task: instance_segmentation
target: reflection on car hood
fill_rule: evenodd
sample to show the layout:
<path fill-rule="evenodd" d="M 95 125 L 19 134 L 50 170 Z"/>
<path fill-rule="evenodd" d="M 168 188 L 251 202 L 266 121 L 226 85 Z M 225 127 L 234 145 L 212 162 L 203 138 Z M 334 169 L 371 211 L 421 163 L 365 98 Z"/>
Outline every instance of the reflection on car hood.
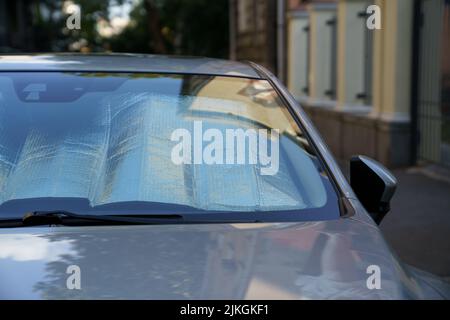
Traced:
<path fill-rule="evenodd" d="M 0 298 L 5 299 L 99 299 L 118 298 L 151 299 L 382 299 L 440 298 L 448 292 L 444 284 L 436 291 L 439 280 L 423 273 L 407 271 L 390 251 L 376 227 L 370 223 L 350 218 L 333 221 L 298 223 L 170 225 L 95 227 L 67 227 L 2 229 L 0 235 Z M 369 276 L 366 272 L 368 265 L 378 265 L 381 271 L 381 289 L 369 290 L 366 283 Z M 80 269 L 80 289 L 68 290 L 67 281 L 71 275 L 66 272 L 69 265 L 77 265 Z"/>

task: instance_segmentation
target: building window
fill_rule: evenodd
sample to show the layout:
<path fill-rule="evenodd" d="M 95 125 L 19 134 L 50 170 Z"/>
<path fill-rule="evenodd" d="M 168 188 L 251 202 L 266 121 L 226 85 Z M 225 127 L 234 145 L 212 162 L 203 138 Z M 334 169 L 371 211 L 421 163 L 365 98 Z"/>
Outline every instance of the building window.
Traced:
<path fill-rule="evenodd" d="M 306 56 L 306 66 L 305 75 L 306 79 L 305 80 L 306 86 L 302 88 L 302 90 L 307 96 L 309 93 L 309 87 L 310 59 L 310 26 L 308 25 L 303 28 L 306 38 L 306 44 L 307 44 L 305 52 Z"/>
<path fill-rule="evenodd" d="M 337 21 L 336 16 L 326 21 L 326 25 L 330 28 L 330 42 L 331 40 L 330 49 L 330 57 L 329 55 L 330 62 L 330 79 L 329 88 L 323 93 L 327 96 L 334 101 L 336 98 L 336 93 L 337 89 L 336 85 L 337 73 Z"/>
<path fill-rule="evenodd" d="M 358 13 L 358 17 L 361 18 L 361 22 L 365 31 L 364 32 L 364 37 L 363 41 L 364 47 L 362 54 L 363 54 L 363 91 L 357 94 L 356 98 L 364 101 L 365 105 L 372 105 L 372 73 L 373 51 L 373 30 L 368 29 L 366 25 L 366 21 L 368 17 L 366 10 L 365 10 Z"/>

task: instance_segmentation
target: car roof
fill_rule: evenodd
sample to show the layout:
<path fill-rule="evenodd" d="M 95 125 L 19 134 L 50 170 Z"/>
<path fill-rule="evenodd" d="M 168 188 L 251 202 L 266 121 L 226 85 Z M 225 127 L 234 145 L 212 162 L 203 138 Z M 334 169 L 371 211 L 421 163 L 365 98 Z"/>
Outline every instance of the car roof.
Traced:
<path fill-rule="evenodd" d="M 9 55 L 0 55 L 0 71 L 77 71 L 84 72 L 88 71 L 97 72 L 137 72 L 160 73 L 199 74 L 225 76 L 236 76 L 261 79 L 261 77 L 255 69 L 249 64 L 241 62 L 226 60 L 201 57 L 174 56 L 162 55 L 134 54 L 56 54 L 52 53 L 50 54 L 31 54 Z"/>

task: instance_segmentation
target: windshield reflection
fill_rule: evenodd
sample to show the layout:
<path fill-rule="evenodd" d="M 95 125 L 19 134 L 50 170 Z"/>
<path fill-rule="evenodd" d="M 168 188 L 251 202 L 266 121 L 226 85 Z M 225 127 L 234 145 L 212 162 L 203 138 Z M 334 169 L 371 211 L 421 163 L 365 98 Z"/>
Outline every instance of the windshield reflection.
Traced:
<path fill-rule="evenodd" d="M 273 89 L 267 81 L 232 77 L 188 75 L 81 73 L 8 73 L 0 75 L 0 200 L 5 205 L 17 200 L 78 198 L 88 200 L 88 208 L 115 203 L 136 202 L 163 203 L 206 210 L 246 212 L 302 209 L 323 206 L 326 200 L 337 208 L 333 200 L 336 196 L 320 164 Z M 215 165 L 175 164 L 171 159 L 171 153 L 175 145 L 170 133 L 180 128 L 192 131 L 196 120 L 201 120 L 206 128 L 214 128 L 223 132 L 228 129 L 275 128 L 280 131 L 280 163 L 276 174 L 269 176 L 259 175 L 258 164 L 228 165 Z M 63 205 L 51 208 L 34 207 L 30 210 L 72 210 Z M 339 211 L 335 210 L 329 216 L 337 217 Z"/>

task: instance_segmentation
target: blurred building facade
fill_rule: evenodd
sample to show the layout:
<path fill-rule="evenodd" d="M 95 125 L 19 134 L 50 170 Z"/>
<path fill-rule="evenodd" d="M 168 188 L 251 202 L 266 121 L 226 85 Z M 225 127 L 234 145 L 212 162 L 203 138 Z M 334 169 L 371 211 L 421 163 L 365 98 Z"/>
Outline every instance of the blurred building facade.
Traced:
<path fill-rule="evenodd" d="M 284 80 L 291 92 L 311 116 L 335 156 L 341 159 L 346 159 L 355 154 L 364 154 L 374 158 L 391 167 L 396 167 L 426 162 L 450 165 L 450 0 L 315 0 L 230 0 L 231 48 L 231 58 L 252 60 L 266 66 Z M 380 8 L 381 29 L 370 30 L 366 24 L 368 17 L 367 8 L 374 4 Z M 259 41 L 259 48 L 247 49 L 243 44 L 251 45 L 252 41 Z M 244 34 L 242 28 L 243 20 L 248 25 L 261 27 L 248 27 Z M 260 58 L 263 51 L 270 59 Z"/>
<path fill-rule="evenodd" d="M 230 9 L 230 55 L 232 59 L 237 59 L 241 60 L 249 58 L 253 61 L 266 66 L 272 70 L 276 70 L 276 54 L 277 50 L 276 35 L 276 26 L 277 0 L 230 0 L 229 11 Z"/>

